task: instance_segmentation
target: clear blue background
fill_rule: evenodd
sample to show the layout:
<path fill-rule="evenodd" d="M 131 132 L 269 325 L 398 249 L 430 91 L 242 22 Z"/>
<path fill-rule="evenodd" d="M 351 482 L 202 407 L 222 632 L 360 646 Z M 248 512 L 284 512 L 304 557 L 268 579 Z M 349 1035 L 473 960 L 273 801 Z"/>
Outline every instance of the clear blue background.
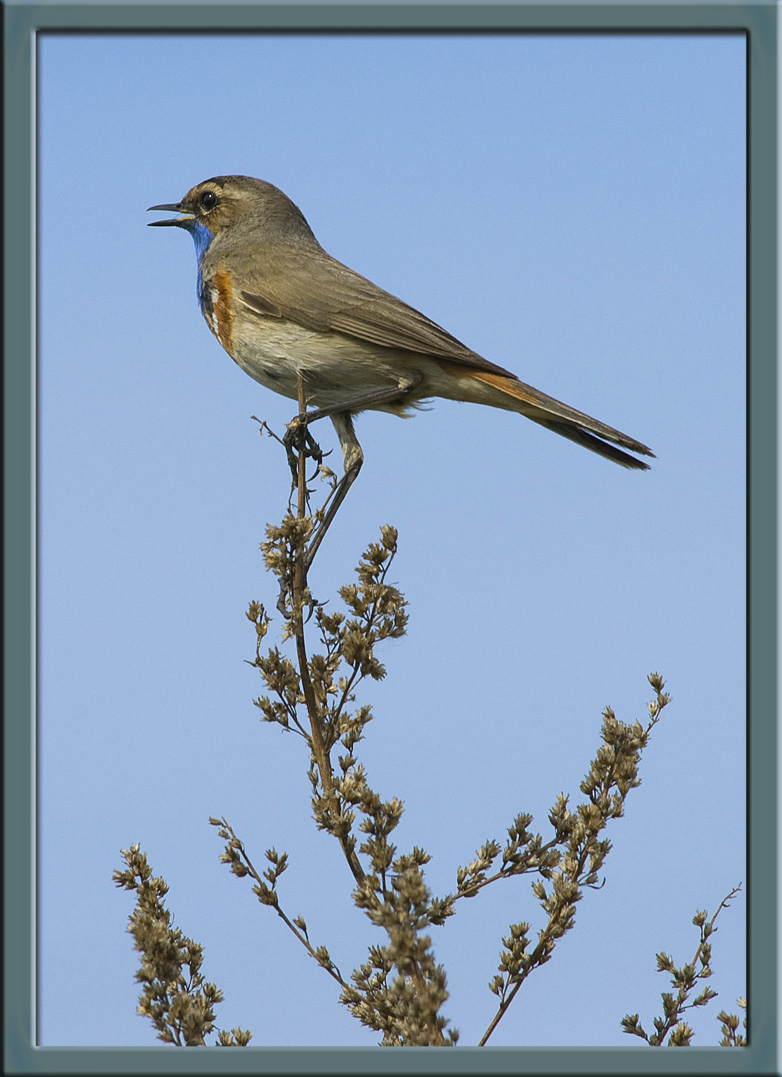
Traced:
<path fill-rule="evenodd" d="M 367 461 L 310 574 L 318 598 L 333 596 L 383 522 L 399 527 L 400 552 L 392 574 L 412 603 L 409 636 L 382 649 L 388 680 L 360 693 L 376 710 L 362 753 L 373 787 L 407 806 L 397 842 L 430 851 L 429 884 L 438 895 L 454 890 L 456 869 L 525 810 L 548 838 L 547 812 L 562 790 L 577 804 L 607 703 L 623 721 L 645 720 L 649 671 L 662 672 L 674 699 L 654 733 L 624 819 L 612 824 L 604 890 L 584 894 L 575 929 L 523 987 L 491 1045 L 639 1045 L 619 1030 L 623 1014 L 637 1011 L 649 1030 L 670 978 L 655 972 L 658 950 L 689 961 L 698 942 L 691 918 L 745 879 L 744 533 L 745 491 L 745 76 L 743 36 L 45 36 L 40 47 L 40 726 L 39 989 L 41 1042 L 48 1045 L 155 1045 L 153 1026 L 137 1016 L 136 956 L 124 927 L 133 901 L 110 881 L 122 848 L 138 841 L 168 883 L 177 925 L 205 946 L 205 974 L 225 992 L 218 1023 L 252 1029 L 255 1045 L 372 1045 L 378 1040 L 336 1003 L 337 990 L 272 913 L 218 862 L 221 844 L 207 817 L 226 815 L 258 864 L 270 845 L 291 854 L 280 897 L 347 975 L 381 939 L 350 902 L 351 878 L 333 841 L 313 828 L 303 742 L 259 722 L 253 631 L 244 614 L 251 598 L 273 606 L 277 591 L 258 554 L 266 522 L 281 519 L 289 489 L 286 459 L 273 441 L 259 439 L 253 413 L 281 432 L 293 406 L 252 382 L 224 354 L 197 312 L 193 245 L 184 233 L 147 229 L 146 206 L 179 200 L 190 186 L 214 174 L 243 173 L 273 181 L 297 202 L 326 250 L 432 317 L 475 350 L 541 389 L 653 446 L 658 458 L 649 474 L 629 473 L 513 415 L 441 401 L 409 422 L 369 413 L 358 424 Z M 527 879 L 492 886 L 432 936 L 452 994 L 445 1011 L 470 1045 L 486 1030 L 497 1001 L 487 990 L 510 921 L 544 922 Z M 743 895 L 718 920 L 712 984 L 720 998 L 688 1016 L 700 1046 L 719 1042 L 716 1013 L 745 992 Z M 317 431 L 325 449 L 337 446 L 330 425 Z"/>

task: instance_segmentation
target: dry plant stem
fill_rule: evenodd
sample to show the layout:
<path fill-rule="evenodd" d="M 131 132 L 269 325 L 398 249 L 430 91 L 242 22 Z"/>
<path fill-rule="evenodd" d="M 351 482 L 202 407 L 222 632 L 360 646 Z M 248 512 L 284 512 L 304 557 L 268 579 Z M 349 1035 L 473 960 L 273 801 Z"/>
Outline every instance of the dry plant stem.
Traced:
<path fill-rule="evenodd" d="M 306 500 L 306 457 L 304 452 L 300 452 L 298 459 L 298 491 L 297 516 L 300 520 L 304 516 Z M 300 373 L 297 380 L 299 412 L 301 414 L 306 414 L 306 404 L 304 396 L 303 380 Z M 304 574 L 302 564 L 298 562 L 295 567 L 299 576 L 300 594 L 305 582 L 302 578 Z M 304 431 L 306 435 L 306 420 L 305 420 Z"/>
<path fill-rule="evenodd" d="M 318 955 L 306 936 L 289 918 L 276 902 L 273 906 L 278 915 L 292 932 L 314 960 L 325 969 L 342 988 L 346 990 L 347 986 L 336 966 L 323 964 L 319 959 Z M 232 838 L 236 841 L 239 854 L 250 875 L 259 886 L 264 886 L 264 881 L 247 854 L 243 844 L 239 841 L 230 825 L 224 819 L 220 822 L 229 831 Z"/>
<path fill-rule="evenodd" d="M 542 933 L 538 944 L 532 953 L 530 963 L 523 973 L 506 998 L 500 1005 L 497 1012 L 477 1046 L 485 1046 L 493 1032 L 511 1004 L 528 975 L 541 964 L 546 951 L 546 946 L 559 922 L 564 907 L 560 907 L 554 911 Z M 589 856 L 588 850 L 584 850 L 580 855 L 573 869 L 569 874 L 574 881 L 578 880 L 581 876 Z"/>
<path fill-rule="evenodd" d="M 681 986 L 676 997 L 676 1009 L 658 1029 L 654 1036 L 648 1042 L 653 1046 L 662 1046 L 667 1036 L 678 1026 L 685 1009 L 693 1008 L 693 1004 L 686 1005 L 686 1001 L 689 996 L 689 991 Z M 705 947 L 710 945 L 706 941 L 714 932 L 714 925 L 722 909 L 728 907 L 731 900 L 736 897 L 741 888 L 740 883 L 721 901 L 715 913 L 705 925 L 705 932 L 702 927 L 702 936 L 691 962 L 689 964 L 690 968 L 694 970 L 699 968 L 699 962 L 702 966 L 701 956 Z M 708 967 L 708 955 L 705 961 Z"/>
<path fill-rule="evenodd" d="M 563 900 L 551 910 L 548 922 L 540 933 L 538 944 L 530 956 L 530 960 L 507 996 L 499 1005 L 498 1010 L 480 1041 L 478 1046 L 485 1046 L 493 1032 L 513 1001 L 522 985 L 531 972 L 549 959 L 556 939 L 561 937 L 563 927 L 567 930 L 568 907 L 572 907 L 573 898 Z M 588 841 L 569 866 L 562 873 L 566 881 L 578 887 L 582 885 L 586 866 L 592 855 Z M 608 794 L 617 781 L 616 761 L 603 778 L 602 787 L 604 793 Z M 659 710 L 652 714 L 652 719 L 645 731 L 647 735 L 659 719 Z M 658 704 L 661 698 L 662 683 L 658 691 Z M 622 795 L 623 803 L 630 787 Z"/>
<path fill-rule="evenodd" d="M 303 596 L 307 584 L 305 558 L 298 557 L 294 565 L 292 601 L 296 646 L 302 689 L 311 725 L 313 755 L 320 774 L 324 793 L 329 802 L 334 822 L 336 827 L 341 814 L 337 797 L 334 790 L 333 773 L 329 756 L 325 746 L 316 699 L 310 676 L 304 635 Z M 297 518 L 302 520 L 306 513 L 306 455 L 300 450 L 298 458 L 298 481 Z M 346 842 L 344 833 L 340 830 L 338 837 L 352 874 L 359 885 L 363 883 L 365 874 L 355 852 Z M 306 407 L 302 376 L 298 376 L 298 392 L 299 414 L 305 416 L 304 427 L 306 432 Z"/>
<path fill-rule="evenodd" d="M 529 966 L 524 972 L 507 997 L 500 1005 L 497 1012 L 477 1046 L 485 1047 L 493 1032 L 512 1003 L 528 974 L 538 966 L 545 951 L 546 942 L 550 936 L 550 931 L 555 926 L 559 916 L 559 909 L 551 918 L 537 946 L 533 952 Z M 580 874 L 587 857 L 585 853 L 579 863 L 578 874 Z"/>

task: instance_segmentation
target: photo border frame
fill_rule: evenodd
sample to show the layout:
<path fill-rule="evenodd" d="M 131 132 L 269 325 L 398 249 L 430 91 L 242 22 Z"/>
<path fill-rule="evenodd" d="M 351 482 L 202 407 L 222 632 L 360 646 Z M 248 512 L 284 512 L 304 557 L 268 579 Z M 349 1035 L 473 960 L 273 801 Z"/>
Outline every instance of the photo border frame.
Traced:
<path fill-rule="evenodd" d="M 290 1074 L 439 1073 L 653 1074 L 658 1073 L 749 1074 L 778 1072 L 777 539 L 778 72 L 779 10 L 772 0 L 741 3 L 519 2 L 472 4 L 214 2 L 190 0 L 180 3 L 30 3 L 13 0 L 4 4 L 4 439 L 5 579 L 4 796 L 4 1069 L 6 1073 L 188 1074 L 277 1072 Z M 210 1051 L 182 1052 L 169 1048 L 68 1048 L 35 1046 L 36 730 L 36 61 L 38 35 L 62 33 L 247 33 L 310 32 L 517 33 L 744 33 L 747 45 L 747 292 L 748 880 L 748 951 L 749 1047 L 739 1049 L 692 1047 L 672 1057 L 638 1047 L 570 1048 L 406 1048 L 404 1053 L 378 1048 L 249 1047 L 213 1055 Z"/>

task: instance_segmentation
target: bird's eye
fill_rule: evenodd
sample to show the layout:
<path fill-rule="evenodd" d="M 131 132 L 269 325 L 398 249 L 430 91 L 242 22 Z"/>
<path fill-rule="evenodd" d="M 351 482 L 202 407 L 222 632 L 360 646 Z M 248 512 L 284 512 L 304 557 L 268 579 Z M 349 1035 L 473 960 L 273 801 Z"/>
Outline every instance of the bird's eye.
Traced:
<path fill-rule="evenodd" d="M 217 205 L 219 200 L 217 195 L 212 191 L 207 190 L 200 195 L 199 202 L 202 208 L 207 211 L 212 209 Z"/>

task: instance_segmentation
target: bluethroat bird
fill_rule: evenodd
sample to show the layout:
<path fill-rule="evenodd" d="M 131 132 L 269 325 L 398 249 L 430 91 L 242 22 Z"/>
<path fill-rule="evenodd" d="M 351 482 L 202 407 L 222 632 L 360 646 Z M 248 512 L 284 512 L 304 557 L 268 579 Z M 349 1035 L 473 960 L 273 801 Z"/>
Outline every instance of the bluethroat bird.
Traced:
<path fill-rule="evenodd" d="M 424 315 L 331 257 L 319 244 L 300 209 L 277 187 L 259 179 L 235 175 L 210 178 L 191 188 L 180 202 L 149 207 L 181 214 L 174 219 L 153 221 L 152 225 L 184 228 L 194 239 L 198 265 L 198 298 L 205 320 L 224 349 L 244 371 L 263 386 L 294 400 L 298 398 L 298 376 L 303 380 L 307 401 L 318 409 L 306 413 L 306 422 L 330 416 L 338 435 L 344 459 L 344 473 L 324 521 L 308 548 L 307 567 L 364 460 L 354 429 L 353 416 L 367 408 L 405 415 L 431 396 L 480 404 L 512 411 L 629 469 L 649 469 L 647 464 L 621 449 L 653 457 L 649 447 L 520 381 L 513 373 L 481 357 Z M 294 419 L 289 430 L 305 422 L 301 415 Z"/>

